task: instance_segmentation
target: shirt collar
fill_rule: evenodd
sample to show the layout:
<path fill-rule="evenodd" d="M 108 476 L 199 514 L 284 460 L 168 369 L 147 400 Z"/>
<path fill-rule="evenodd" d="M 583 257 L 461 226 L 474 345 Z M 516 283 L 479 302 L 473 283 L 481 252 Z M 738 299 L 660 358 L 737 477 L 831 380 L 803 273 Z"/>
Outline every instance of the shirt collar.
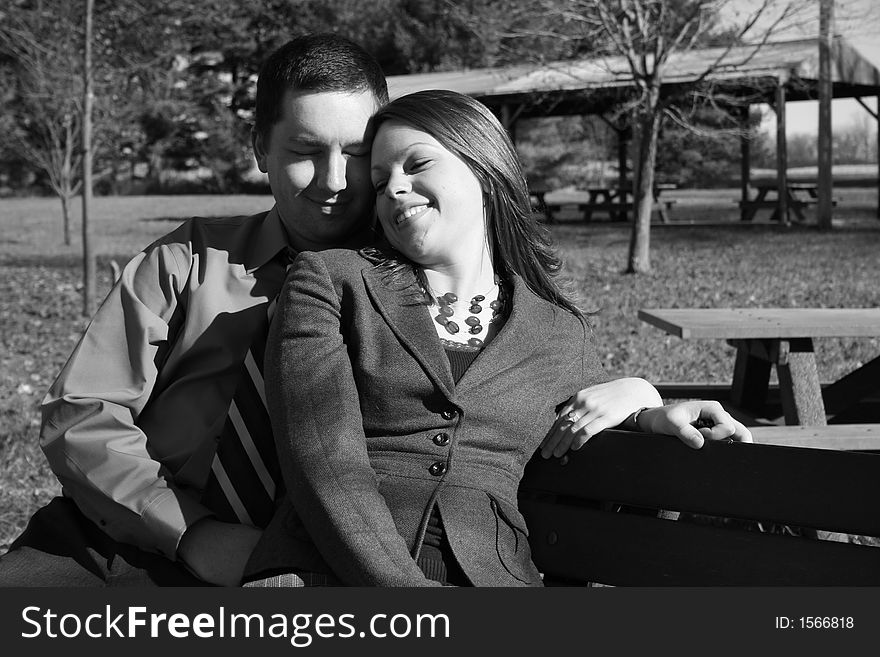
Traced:
<path fill-rule="evenodd" d="M 288 236 L 281 221 L 276 205 L 263 216 L 258 232 L 257 238 L 252 242 L 248 262 L 253 264 L 246 271 L 252 273 L 278 256 L 281 251 L 288 251 L 288 257 L 292 258 L 296 252 L 290 244 Z"/>

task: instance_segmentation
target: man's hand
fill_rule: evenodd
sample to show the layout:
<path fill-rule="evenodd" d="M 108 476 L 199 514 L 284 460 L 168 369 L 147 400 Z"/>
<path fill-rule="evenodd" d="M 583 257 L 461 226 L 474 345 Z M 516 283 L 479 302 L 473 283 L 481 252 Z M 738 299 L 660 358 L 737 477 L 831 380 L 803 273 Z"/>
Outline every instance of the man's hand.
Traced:
<path fill-rule="evenodd" d="M 639 415 L 638 422 L 640 428 L 647 432 L 674 435 L 691 448 L 700 449 L 706 440 L 724 440 L 740 442 L 752 442 L 752 436 L 749 430 L 725 411 L 718 401 L 689 401 L 645 410 Z"/>
<path fill-rule="evenodd" d="M 248 560 L 262 533 L 259 529 L 245 525 L 222 522 L 212 518 L 206 518 L 197 522 L 185 532 L 178 546 L 178 558 L 199 578 L 209 583 L 224 586 L 239 586 Z"/>

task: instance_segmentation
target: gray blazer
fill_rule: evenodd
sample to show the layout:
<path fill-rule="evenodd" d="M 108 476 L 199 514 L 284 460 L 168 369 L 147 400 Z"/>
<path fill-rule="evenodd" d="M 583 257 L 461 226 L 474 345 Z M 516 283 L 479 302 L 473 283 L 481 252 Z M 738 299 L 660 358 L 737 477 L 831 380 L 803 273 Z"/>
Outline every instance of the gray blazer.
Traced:
<path fill-rule="evenodd" d="M 512 310 L 506 323 L 456 384 L 442 346 L 435 333 L 429 309 L 415 303 L 400 289 L 416 279 L 409 272 L 404 283 L 393 282 L 355 251 L 335 250 L 300 254 L 288 275 L 270 334 L 266 356 L 266 392 L 288 493 L 249 562 L 247 577 L 301 570 L 333 573 L 348 585 L 414 586 L 431 584 L 415 563 L 431 508 L 437 504 L 455 557 L 472 583 L 479 586 L 541 585 L 540 577 L 530 558 L 526 526 L 517 508 L 517 489 L 525 465 L 555 419 L 555 408 L 580 389 L 604 379 L 587 324 L 532 293 L 518 276 L 513 279 Z"/>

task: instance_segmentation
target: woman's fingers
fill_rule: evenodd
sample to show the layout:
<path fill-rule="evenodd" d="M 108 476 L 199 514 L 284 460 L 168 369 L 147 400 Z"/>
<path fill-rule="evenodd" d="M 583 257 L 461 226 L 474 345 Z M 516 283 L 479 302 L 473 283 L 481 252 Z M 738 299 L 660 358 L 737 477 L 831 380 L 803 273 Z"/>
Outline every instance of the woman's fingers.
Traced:
<path fill-rule="evenodd" d="M 558 446 L 564 442 L 566 434 L 573 423 L 572 410 L 563 408 L 564 413 L 560 414 L 556 421 L 540 446 L 541 454 L 543 458 L 549 458 L 556 453 Z"/>
<path fill-rule="evenodd" d="M 578 450 L 593 436 L 609 427 L 609 421 L 605 416 L 589 413 L 583 417 L 579 417 L 576 412 L 570 412 L 561 417 L 554 426 L 553 430 L 541 445 L 541 453 L 544 458 L 555 457 L 560 457 L 570 450 Z"/>
<path fill-rule="evenodd" d="M 588 441 L 590 437 L 607 427 L 607 422 L 592 413 L 587 413 L 582 416 L 576 411 L 563 406 L 559 417 L 540 446 L 541 455 L 545 458 L 562 456 L 571 449 L 577 450 Z"/>
<path fill-rule="evenodd" d="M 578 450 L 595 435 L 609 428 L 610 424 L 606 416 L 602 415 L 599 416 L 591 415 L 580 420 L 572 427 L 573 439 L 570 449 L 574 450 Z"/>

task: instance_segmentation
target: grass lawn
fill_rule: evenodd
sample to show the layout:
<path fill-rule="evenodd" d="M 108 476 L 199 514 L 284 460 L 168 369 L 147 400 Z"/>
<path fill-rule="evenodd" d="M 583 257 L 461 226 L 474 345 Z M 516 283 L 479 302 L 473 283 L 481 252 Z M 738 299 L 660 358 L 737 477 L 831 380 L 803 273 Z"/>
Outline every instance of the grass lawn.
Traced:
<path fill-rule="evenodd" d="M 586 225 L 565 215 L 551 229 L 586 309 L 594 310 L 595 335 L 605 366 L 611 375 L 638 375 L 657 381 L 730 382 L 734 350 L 719 341 L 682 341 L 636 320 L 636 311 L 642 307 L 708 307 L 759 306 L 804 307 L 880 307 L 880 222 L 875 218 L 877 190 L 842 189 L 834 195 L 841 201 L 835 211 L 835 231 L 823 234 L 808 226 L 783 227 L 762 222 L 761 214 L 754 225 L 741 225 L 737 220 L 737 190 L 677 190 L 668 195 L 678 201 L 670 214 L 677 225 L 657 226 L 652 231 L 652 274 L 635 277 L 624 275 L 629 236 L 628 225 L 599 222 Z M 40 401 L 87 323 L 80 315 L 79 222 L 75 215 L 74 245 L 61 245 L 60 205 L 53 199 L 0 199 L 0 439 L 0 552 L 23 528 L 29 514 L 60 491 L 37 446 Z M 99 295 L 105 295 L 110 285 L 109 259 L 121 263 L 186 217 L 252 213 L 270 207 L 271 198 L 255 196 L 213 197 L 155 197 L 97 198 L 95 204 L 94 232 L 99 262 Z M 818 372 L 823 380 L 835 379 L 880 353 L 880 336 L 872 339 L 817 339 Z"/>

